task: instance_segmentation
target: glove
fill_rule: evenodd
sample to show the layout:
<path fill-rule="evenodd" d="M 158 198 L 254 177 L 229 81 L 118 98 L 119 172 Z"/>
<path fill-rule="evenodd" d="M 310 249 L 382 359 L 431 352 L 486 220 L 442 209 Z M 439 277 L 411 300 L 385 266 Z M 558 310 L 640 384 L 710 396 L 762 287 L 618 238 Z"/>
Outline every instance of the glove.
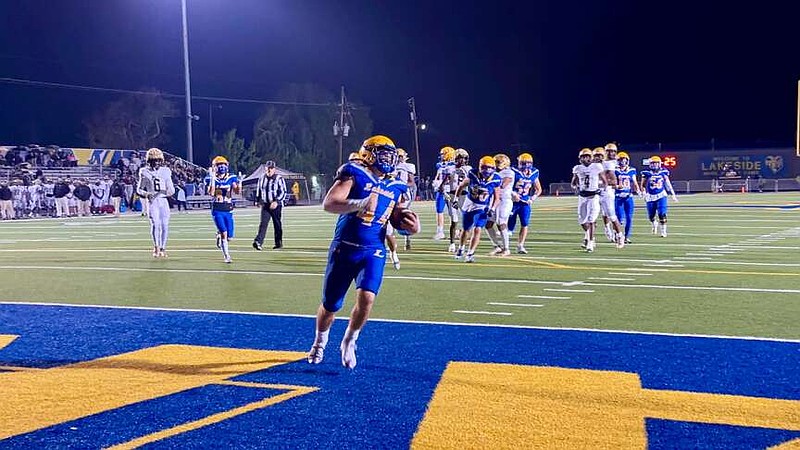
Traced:
<path fill-rule="evenodd" d="M 495 217 L 495 212 L 494 210 L 487 207 L 485 210 L 487 217 L 488 220 L 493 221 Z"/>
<path fill-rule="evenodd" d="M 453 208 L 459 209 L 459 202 L 457 198 L 454 198 L 451 203 Z"/>

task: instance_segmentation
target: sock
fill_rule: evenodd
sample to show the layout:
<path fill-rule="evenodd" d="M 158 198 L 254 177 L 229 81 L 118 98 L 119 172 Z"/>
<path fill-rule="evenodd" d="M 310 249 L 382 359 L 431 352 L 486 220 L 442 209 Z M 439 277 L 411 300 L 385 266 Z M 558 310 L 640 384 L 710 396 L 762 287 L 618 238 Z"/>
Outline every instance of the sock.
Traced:
<path fill-rule="evenodd" d="M 227 258 L 229 257 L 228 247 L 228 243 L 227 239 L 222 239 L 221 243 L 221 247 L 222 251 L 224 257 Z"/>
<path fill-rule="evenodd" d="M 503 243 L 503 247 L 504 251 L 509 249 L 509 244 L 510 236 L 508 230 L 501 230 L 501 234 Z"/>
<path fill-rule="evenodd" d="M 442 233 L 443 235 L 443 226 L 437 226 L 436 230 L 437 232 L 437 234 Z"/>
<path fill-rule="evenodd" d="M 316 331 L 315 342 L 314 340 L 314 345 L 318 345 L 324 348 L 326 347 L 328 340 L 330 330 L 325 330 L 327 331 L 319 332 L 321 331 Z"/>
<path fill-rule="evenodd" d="M 357 340 L 360 333 L 360 330 L 352 330 L 349 325 L 345 333 L 343 338 L 343 342 L 355 341 Z"/>
<path fill-rule="evenodd" d="M 169 230 L 167 225 L 163 224 L 162 223 L 161 230 L 161 246 L 160 246 L 162 250 L 165 250 L 168 238 L 168 236 Z"/>
<path fill-rule="evenodd" d="M 497 234 L 497 230 L 493 227 L 489 228 L 487 228 L 487 233 L 492 243 L 495 247 L 501 247 L 499 237 Z"/>
<path fill-rule="evenodd" d="M 661 224 L 661 231 L 662 233 L 666 233 L 667 231 L 667 224 L 665 223 L 663 224 Z"/>
<path fill-rule="evenodd" d="M 587 230 L 589 229 L 585 230 L 584 238 L 588 243 L 589 239 L 589 230 Z"/>

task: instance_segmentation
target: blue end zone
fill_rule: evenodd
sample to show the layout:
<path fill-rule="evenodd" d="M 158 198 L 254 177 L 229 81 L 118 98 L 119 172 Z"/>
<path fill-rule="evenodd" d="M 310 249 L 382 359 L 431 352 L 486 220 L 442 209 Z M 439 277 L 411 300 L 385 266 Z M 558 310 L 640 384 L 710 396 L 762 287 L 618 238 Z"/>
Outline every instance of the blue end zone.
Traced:
<path fill-rule="evenodd" d="M 239 377 L 239 381 L 319 387 L 318 391 L 151 444 L 163 448 L 212 446 L 309 448 L 408 447 L 448 361 L 465 361 L 563 367 L 638 373 L 644 388 L 715 393 L 800 400 L 800 344 L 764 341 L 661 336 L 615 333 L 379 322 L 369 322 L 359 341 L 359 367 L 353 372 L 340 367 L 338 345 L 347 322 L 339 319 L 334 326 L 325 361 L 318 367 L 299 361 Z M 236 314 L 0 304 L 0 333 L 21 335 L 16 341 L 0 351 L 0 365 L 49 368 L 164 344 L 180 344 L 306 352 L 313 337 L 313 319 Z M 148 401 L 1 441 L 0 448 L 31 448 L 74 446 L 107 446 L 224 409 L 239 406 L 265 394 L 259 390 L 212 385 Z M 715 426 L 648 420 L 647 427 L 652 448 L 667 448 L 672 443 L 690 442 L 720 448 L 763 448 L 800 433 L 740 427 L 724 427 L 725 441 L 704 440 L 702 436 L 720 429 Z"/>

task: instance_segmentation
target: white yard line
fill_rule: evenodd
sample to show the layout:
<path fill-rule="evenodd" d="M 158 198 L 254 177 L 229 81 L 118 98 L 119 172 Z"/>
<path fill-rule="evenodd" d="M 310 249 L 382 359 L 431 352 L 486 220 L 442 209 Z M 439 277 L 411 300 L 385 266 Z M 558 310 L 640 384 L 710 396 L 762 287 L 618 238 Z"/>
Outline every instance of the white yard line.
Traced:
<path fill-rule="evenodd" d="M 577 289 L 563 289 L 547 288 L 542 289 L 545 291 L 554 292 L 558 292 L 579 293 L 593 293 L 596 291 L 585 289 L 587 290 Z"/>
<path fill-rule="evenodd" d="M 494 302 L 488 302 L 487 305 L 498 306 L 524 307 L 542 307 L 545 305 L 541 304 L 536 304 L 518 303 L 514 303 Z"/>
<path fill-rule="evenodd" d="M 750 336 L 736 336 L 656 332 L 609 329 L 601 329 L 566 327 L 545 327 L 507 324 L 473 323 L 467 323 L 436 321 L 422 321 L 371 317 L 369 321 L 378 322 L 415 324 L 430 325 L 455 326 L 521 329 L 549 331 L 584 332 L 653 336 L 735 340 L 772 342 L 800 344 L 800 339 L 786 339 Z M 160 312 L 214 314 L 301 318 L 312 320 L 317 317 L 312 314 L 289 314 L 258 312 L 235 311 L 200 309 L 167 308 L 161 307 L 131 306 L 102 305 L 44 302 L 0 301 L 0 304 L 11 305 L 76 308 L 156 311 Z"/>
<path fill-rule="evenodd" d="M 604 277 L 588 277 L 589 280 L 611 281 L 635 281 L 635 279 L 633 278 L 624 278 Z"/>
<path fill-rule="evenodd" d="M 635 272 L 608 272 L 609 275 L 615 275 L 636 276 L 653 276 L 653 274 L 651 273 Z"/>
<path fill-rule="evenodd" d="M 453 310 L 452 313 L 465 314 L 490 315 L 509 316 L 513 315 L 513 313 L 507 312 L 502 312 L 480 311 L 458 310 Z"/>
<path fill-rule="evenodd" d="M 554 296 L 532 295 L 527 295 L 521 294 L 523 295 L 517 295 L 518 298 L 522 298 L 543 299 L 564 300 L 568 300 L 572 298 L 572 297 L 558 296 Z"/>

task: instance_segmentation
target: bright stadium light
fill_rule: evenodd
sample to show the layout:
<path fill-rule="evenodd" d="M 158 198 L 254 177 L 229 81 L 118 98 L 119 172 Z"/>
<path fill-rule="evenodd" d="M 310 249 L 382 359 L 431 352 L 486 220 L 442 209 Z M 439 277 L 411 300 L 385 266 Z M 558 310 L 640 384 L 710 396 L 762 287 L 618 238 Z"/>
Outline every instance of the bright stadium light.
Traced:
<path fill-rule="evenodd" d="M 425 131 L 427 128 L 427 124 L 423 123 L 419 125 L 419 129 L 422 131 Z"/>

